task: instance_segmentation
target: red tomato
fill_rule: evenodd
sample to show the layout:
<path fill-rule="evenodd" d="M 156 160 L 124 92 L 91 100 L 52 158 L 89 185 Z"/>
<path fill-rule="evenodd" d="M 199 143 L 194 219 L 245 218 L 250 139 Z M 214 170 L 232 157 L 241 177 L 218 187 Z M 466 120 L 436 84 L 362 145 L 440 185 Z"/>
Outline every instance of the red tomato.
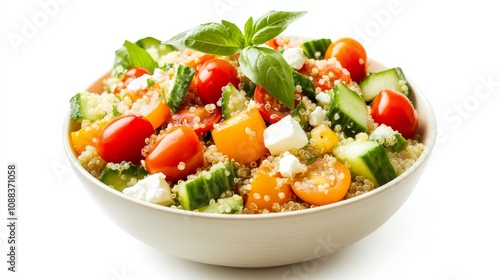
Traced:
<path fill-rule="evenodd" d="M 145 160 L 145 167 L 150 174 L 161 172 L 165 175 L 167 180 L 171 181 L 175 181 L 183 179 L 189 175 L 195 173 L 197 168 L 201 167 L 204 164 L 203 149 L 202 145 L 193 129 L 187 126 L 176 126 L 169 129 L 161 136 L 156 140 L 156 144 L 147 154 Z"/>
<path fill-rule="evenodd" d="M 204 63 L 200 68 L 197 81 L 197 89 L 199 97 L 203 104 L 215 104 L 220 98 L 222 94 L 222 87 L 226 86 L 228 83 L 232 83 L 237 89 L 240 81 L 239 81 L 236 68 L 226 60 L 218 59 L 211 59 Z"/>
<path fill-rule="evenodd" d="M 266 122 L 271 123 L 275 123 L 287 116 L 290 115 L 291 111 L 289 108 L 280 102 L 272 96 L 263 88 L 259 85 L 257 85 L 254 92 L 254 99 L 258 105 L 260 113 Z"/>
<path fill-rule="evenodd" d="M 184 125 L 193 128 L 197 135 L 200 135 L 212 129 L 214 124 L 218 123 L 222 117 L 222 113 L 220 108 L 216 107 L 213 111 L 208 111 L 203 105 L 198 107 L 191 107 L 179 109 L 176 113 L 172 116 L 171 123 L 175 125 Z"/>
<path fill-rule="evenodd" d="M 403 94 L 394 90 L 382 90 L 373 101 L 372 106 L 372 116 L 375 122 L 379 124 L 385 124 L 402 134 L 402 136 L 408 139 L 414 136 L 418 128 L 418 119 L 417 112 L 408 98 Z"/>
<path fill-rule="evenodd" d="M 124 78 L 123 78 L 121 83 L 118 84 L 114 91 L 115 94 L 120 92 L 122 89 L 126 88 L 129 83 L 134 79 L 142 76 L 146 74 L 150 75 L 150 73 L 147 69 L 140 67 L 132 67 L 126 71 Z"/>
<path fill-rule="evenodd" d="M 143 116 L 131 115 L 125 115 L 116 118 L 109 122 L 103 129 L 98 139 L 97 148 L 99 155 L 107 162 L 119 163 L 123 161 L 128 161 L 136 163 L 139 163 L 142 158 L 141 150 L 145 145 L 145 139 L 149 137 L 154 133 L 154 129 L 150 122 Z"/>
<path fill-rule="evenodd" d="M 319 88 L 323 91 L 331 90 L 334 86 L 334 82 L 339 79 L 347 84 L 351 78 L 349 72 L 337 63 L 333 63 L 326 60 L 307 60 L 303 67 L 298 71 L 307 77 L 312 78 L 315 88 Z"/>
<path fill-rule="evenodd" d="M 343 38 L 331 43 L 325 54 L 325 59 L 330 59 L 328 58 L 335 57 L 341 64 L 341 65 L 349 71 L 352 79 L 358 83 L 365 78 L 367 74 L 366 71 L 367 54 L 363 46 L 359 42 L 354 39 L 350 38 Z"/>

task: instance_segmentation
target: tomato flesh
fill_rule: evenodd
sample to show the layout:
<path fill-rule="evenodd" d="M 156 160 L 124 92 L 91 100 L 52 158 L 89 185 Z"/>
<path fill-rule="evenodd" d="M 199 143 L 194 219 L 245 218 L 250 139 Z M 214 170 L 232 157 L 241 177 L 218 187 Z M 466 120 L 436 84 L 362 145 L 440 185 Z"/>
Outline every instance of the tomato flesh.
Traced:
<path fill-rule="evenodd" d="M 403 137 L 407 139 L 414 137 L 417 131 L 419 122 L 417 112 L 409 99 L 403 94 L 394 90 L 382 90 L 373 101 L 372 106 L 372 116 L 375 122 L 379 124 L 385 124 L 402 134 Z"/>
<path fill-rule="evenodd" d="M 195 173 L 197 168 L 201 167 L 204 164 L 203 149 L 202 145 L 193 129 L 187 126 L 176 126 L 169 129 L 156 140 L 156 144 L 147 154 L 145 160 L 145 166 L 148 172 L 152 174 L 161 172 L 166 176 L 166 180 L 173 181 L 184 179 L 189 175 Z"/>
<path fill-rule="evenodd" d="M 265 121 L 272 124 L 277 122 L 283 118 L 291 114 L 291 110 L 267 92 L 264 88 L 259 85 L 257 85 L 254 92 L 254 99 L 258 105 L 259 111 L 261 115 Z M 301 100 L 296 100 L 296 105 Z"/>
<path fill-rule="evenodd" d="M 307 60 L 303 67 L 298 71 L 302 74 L 312 79 L 315 88 L 319 88 L 323 91 L 327 91 L 333 88 L 336 80 L 340 80 L 346 83 L 349 83 L 351 79 L 349 71 L 347 71 L 338 63 L 333 62 L 329 60 Z"/>
<path fill-rule="evenodd" d="M 197 90 L 199 97 L 203 104 L 216 104 L 222 94 L 222 88 L 230 83 L 232 83 L 238 89 L 239 83 L 238 72 L 232 64 L 225 60 L 214 58 L 203 63 L 199 70 L 197 80 Z"/>
<path fill-rule="evenodd" d="M 116 118 L 109 122 L 103 129 L 99 137 L 97 145 L 97 150 L 100 156 L 107 162 L 119 163 L 123 161 L 128 161 L 136 163 L 139 163 L 143 157 L 141 153 L 142 148 L 145 146 L 145 139 L 149 137 L 154 133 L 154 129 L 151 123 L 143 116 L 131 115 L 125 115 Z"/>
<path fill-rule="evenodd" d="M 360 43 L 354 39 L 350 38 L 343 38 L 331 43 L 325 54 L 325 59 L 330 59 L 328 58 L 335 57 L 341 64 L 341 65 L 349 71 L 351 79 L 359 83 L 362 80 L 366 77 L 367 73 L 366 68 L 367 56 L 366 51 Z"/>
<path fill-rule="evenodd" d="M 193 107 L 183 108 L 177 111 L 172 117 L 171 123 L 175 125 L 184 125 L 193 128 L 197 135 L 200 135 L 212 129 L 214 125 L 219 122 L 222 118 L 222 113 L 220 108 L 218 107 L 212 110 L 207 110 L 205 106 L 199 106 Z"/>

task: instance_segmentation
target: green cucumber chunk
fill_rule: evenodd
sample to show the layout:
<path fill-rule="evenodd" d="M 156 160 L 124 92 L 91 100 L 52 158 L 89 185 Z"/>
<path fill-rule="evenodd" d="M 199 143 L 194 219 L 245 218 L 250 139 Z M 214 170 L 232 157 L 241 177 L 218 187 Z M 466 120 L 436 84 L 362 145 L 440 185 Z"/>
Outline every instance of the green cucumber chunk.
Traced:
<path fill-rule="evenodd" d="M 195 74 L 196 70 L 189 66 L 182 64 L 178 64 L 176 68 L 172 83 L 169 90 L 166 94 L 166 98 L 167 104 L 174 113 L 176 112 L 183 101 L 185 96 L 189 89 L 190 84 Z"/>
<path fill-rule="evenodd" d="M 365 102 L 358 94 L 350 89 L 343 83 L 339 81 L 330 92 L 331 104 L 327 114 L 327 116 L 331 122 L 331 127 L 334 128 L 336 124 L 341 126 L 344 133 L 347 137 L 353 137 L 358 133 L 367 131 L 368 121 L 368 110 Z"/>
<path fill-rule="evenodd" d="M 149 52 L 149 49 L 154 48 L 156 49 L 159 57 L 171 52 L 177 50 L 174 46 L 166 44 L 164 44 L 159 40 L 155 38 L 151 37 L 145 37 L 135 42 L 135 44 Z"/>
<path fill-rule="evenodd" d="M 242 213 L 243 209 L 243 198 L 239 195 L 235 194 L 235 195 L 225 198 L 220 198 L 214 203 L 202 207 L 198 209 L 199 212 L 208 213 L 229 214 Z"/>
<path fill-rule="evenodd" d="M 326 52 L 326 51 L 332 42 L 331 39 L 325 38 L 321 38 L 323 39 L 319 39 L 303 42 L 300 46 L 304 51 L 307 57 L 317 59 L 323 59 Z"/>
<path fill-rule="evenodd" d="M 247 101 L 249 101 L 244 91 L 239 91 L 231 82 L 223 88 L 221 103 L 222 115 L 224 119 L 227 119 L 239 111 L 246 109 L 247 105 Z"/>
<path fill-rule="evenodd" d="M 140 180 L 147 176 L 148 173 L 142 166 L 138 166 L 133 163 L 129 162 L 124 162 L 120 163 L 108 163 L 99 178 L 100 181 L 109 186 L 121 192 L 124 188 L 130 187 L 134 185 Z"/>
<path fill-rule="evenodd" d="M 295 70 L 293 72 L 293 77 L 295 86 L 300 86 L 303 94 L 313 101 L 316 101 L 315 96 L 315 90 L 314 83 L 307 77 Z"/>
<path fill-rule="evenodd" d="M 355 141 L 344 145 L 339 145 L 334 151 L 335 156 L 348 167 L 353 174 L 363 176 L 373 182 L 376 188 L 396 178 L 397 174 L 390 160 L 386 151 L 382 145 L 374 141 Z"/>
<path fill-rule="evenodd" d="M 235 185 L 235 180 L 236 174 L 235 165 L 232 161 L 225 164 L 222 163 L 212 166 L 209 171 L 203 171 L 198 177 L 179 183 L 178 198 L 181 205 L 185 210 L 192 210 L 197 209 L 203 206 L 209 205 L 212 199 L 217 200 L 224 193 L 231 190 Z"/>
<path fill-rule="evenodd" d="M 108 114 L 117 115 L 121 114 L 117 110 L 117 105 L 119 101 L 118 97 L 113 94 L 109 94 L 105 93 L 99 94 L 85 91 L 75 94 L 70 100 L 70 114 L 72 119 L 77 122 L 81 123 L 85 119 L 92 121 L 99 120 L 103 118 Z"/>
<path fill-rule="evenodd" d="M 404 74 L 400 67 L 396 67 L 390 69 L 375 73 L 370 73 L 365 79 L 361 81 L 359 85 L 361 89 L 362 93 L 362 98 L 367 102 L 371 102 L 378 95 L 381 90 L 389 89 L 398 91 L 402 93 L 407 96 L 409 95 L 410 89 Z"/>
<path fill-rule="evenodd" d="M 408 145 L 407 141 L 400 133 L 395 131 L 389 126 L 382 124 L 375 129 L 369 136 L 369 140 L 377 142 L 383 145 L 388 151 L 393 152 L 397 152 L 402 150 Z"/>

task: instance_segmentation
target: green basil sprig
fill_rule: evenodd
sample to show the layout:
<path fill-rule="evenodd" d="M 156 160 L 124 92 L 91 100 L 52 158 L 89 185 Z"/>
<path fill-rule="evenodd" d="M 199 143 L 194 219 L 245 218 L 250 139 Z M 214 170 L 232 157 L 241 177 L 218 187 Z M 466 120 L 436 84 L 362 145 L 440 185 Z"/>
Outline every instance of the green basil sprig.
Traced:
<path fill-rule="evenodd" d="M 240 53 L 239 62 L 243 74 L 256 84 L 260 85 L 275 98 L 291 109 L 295 108 L 294 99 L 295 88 L 293 77 L 293 70 L 284 59 L 281 54 L 273 49 L 259 46 L 283 32 L 292 22 L 303 16 L 306 12 L 296 12 L 270 11 L 254 21 L 251 16 L 244 25 L 244 33 L 233 23 L 223 20 L 219 23 L 206 23 L 181 33 L 162 43 L 172 45 L 181 46 L 205 53 L 227 56 Z"/>

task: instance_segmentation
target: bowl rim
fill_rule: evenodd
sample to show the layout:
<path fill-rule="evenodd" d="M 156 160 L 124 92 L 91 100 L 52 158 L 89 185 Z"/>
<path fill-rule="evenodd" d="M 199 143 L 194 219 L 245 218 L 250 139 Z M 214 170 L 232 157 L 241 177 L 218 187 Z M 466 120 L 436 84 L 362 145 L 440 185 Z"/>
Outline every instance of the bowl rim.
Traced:
<path fill-rule="evenodd" d="M 434 111 L 428 99 L 414 81 L 405 77 L 411 87 L 413 94 L 412 99 L 418 99 L 417 107 L 426 107 L 426 125 L 425 129 L 421 127 L 418 129 L 421 134 L 420 142 L 424 143 L 425 147 L 423 152 L 412 166 L 399 176 L 387 183 L 375 189 L 361 195 L 329 204 L 301 210 L 286 212 L 258 214 L 231 214 L 205 213 L 195 211 L 191 211 L 158 205 L 133 198 L 111 188 L 94 177 L 80 165 L 74 152 L 70 144 L 70 127 L 72 123 L 70 111 L 66 113 L 63 126 L 63 144 L 66 156 L 73 167 L 74 172 L 79 172 L 88 179 L 93 182 L 99 187 L 110 193 L 135 204 L 158 211 L 184 216 L 195 217 L 218 220 L 277 219 L 281 219 L 298 215 L 305 215 L 327 211 L 353 204 L 359 201 L 366 200 L 381 193 L 389 190 L 409 176 L 418 169 L 421 168 L 431 155 L 436 143 L 437 133 L 437 122 Z M 390 68 L 370 58 L 367 66 L 374 65 L 379 68 Z M 100 77 L 102 78 L 109 74 L 109 72 Z"/>

